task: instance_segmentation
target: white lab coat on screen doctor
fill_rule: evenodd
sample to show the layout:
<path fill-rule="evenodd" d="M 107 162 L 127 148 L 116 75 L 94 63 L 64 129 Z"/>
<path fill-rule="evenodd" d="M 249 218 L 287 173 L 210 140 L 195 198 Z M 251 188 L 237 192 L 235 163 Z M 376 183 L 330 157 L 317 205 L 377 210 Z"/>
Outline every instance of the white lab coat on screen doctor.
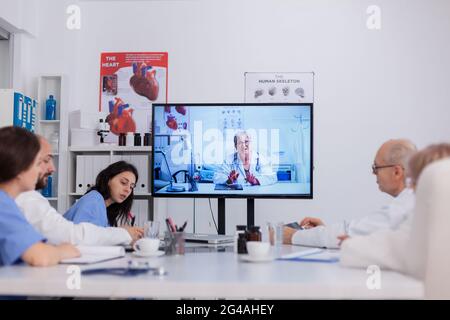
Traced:
<path fill-rule="evenodd" d="M 29 191 L 20 194 L 16 199 L 16 203 L 23 213 L 28 222 L 47 239 L 49 243 L 56 244 L 67 242 L 76 245 L 123 245 L 130 244 L 132 239 L 128 232 L 123 228 L 101 227 L 88 223 L 75 224 L 67 220 L 52 207 L 46 198 L 36 191 Z"/>
<path fill-rule="evenodd" d="M 237 152 L 232 153 L 234 154 L 229 155 L 224 163 L 220 166 L 218 168 L 214 175 L 213 179 L 215 184 L 225 184 L 231 171 L 234 170 L 239 173 L 237 180 L 237 184 L 247 185 L 251 185 L 245 181 L 246 176 L 243 164 Z M 261 186 L 273 184 L 277 182 L 277 177 L 270 164 L 264 157 L 260 156 L 259 152 L 253 152 L 252 157 L 250 163 L 250 168 L 249 173 L 255 176 L 255 177 L 259 182 Z"/>
<path fill-rule="evenodd" d="M 306 230 L 299 230 L 292 236 L 292 244 L 332 248 L 338 248 L 339 240 L 336 238 L 341 235 L 346 234 L 351 237 L 363 235 L 368 235 L 374 232 L 384 230 L 396 230 L 404 222 L 408 219 L 413 211 L 415 203 L 415 196 L 413 190 L 409 188 L 405 188 L 400 194 L 391 201 L 391 203 L 382 207 L 378 210 L 359 219 L 354 219 L 348 223 L 344 222 L 329 225 L 321 226 Z"/>

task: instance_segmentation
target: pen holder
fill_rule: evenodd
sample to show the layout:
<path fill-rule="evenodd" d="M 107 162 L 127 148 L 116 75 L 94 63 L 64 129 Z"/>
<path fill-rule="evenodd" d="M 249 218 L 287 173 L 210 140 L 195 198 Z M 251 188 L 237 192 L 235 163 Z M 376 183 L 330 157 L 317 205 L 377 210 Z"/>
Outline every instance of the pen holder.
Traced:
<path fill-rule="evenodd" d="M 167 231 L 166 230 L 164 239 L 165 245 L 165 254 L 168 255 L 184 255 L 185 251 L 185 233 L 183 232 L 171 232 Z"/>

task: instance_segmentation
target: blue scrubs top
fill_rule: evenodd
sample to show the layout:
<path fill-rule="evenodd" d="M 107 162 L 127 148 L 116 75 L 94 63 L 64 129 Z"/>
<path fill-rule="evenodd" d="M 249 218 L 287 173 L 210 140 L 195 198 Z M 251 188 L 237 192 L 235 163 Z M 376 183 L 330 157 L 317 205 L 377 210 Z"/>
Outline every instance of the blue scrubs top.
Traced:
<path fill-rule="evenodd" d="M 38 233 L 27 221 L 14 200 L 4 191 L 0 190 L 0 265 L 10 265 L 20 261 L 23 254 L 34 244 L 45 240 L 43 236 Z"/>
<path fill-rule="evenodd" d="M 87 222 L 103 227 L 108 227 L 109 225 L 107 217 L 107 210 L 103 196 L 98 192 L 98 191 L 94 190 L 89 192 L 79 199 L 64 215 L 66 219 L 75 223 L 76 224 L 83 222 Z"/>

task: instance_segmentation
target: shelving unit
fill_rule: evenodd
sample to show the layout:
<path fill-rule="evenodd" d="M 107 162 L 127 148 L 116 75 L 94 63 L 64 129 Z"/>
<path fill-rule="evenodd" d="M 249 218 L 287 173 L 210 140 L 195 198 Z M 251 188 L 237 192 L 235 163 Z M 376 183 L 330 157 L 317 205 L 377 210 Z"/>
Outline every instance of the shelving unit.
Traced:
<path fill-rule="evenodd" d="M 135 213 L 139 212 L 135 223 L 139 225 L 145 221 L 153 219 L 153 198 L 151 193 L 150 184 L 151 153 L 152 147 L 148 146 L 121 146 L 104 144 L 106 145 L 82 147 L 77 146 L 69 147 L 68 168 L 68 184 L 67 193 L 69 206 L 73 204 L 79 198 L 85 194 L 86 190 L 92 186 L 99 171 L 103 169 L 110 164 L 122 159 L 133 164 L 137 167 L 139 174 L 139 179 L 134 194 L 135 199 L 132 210 Z M 77 168 L 86 170 L 84 164 L 77 163 L 77 160 L 81 162 L 85 160 L 88 156 L 89 162 L 92 167 L 91 171 L 88 171 L 89 181 L 84 181 L 79 172 L 77 176 Z M 138 158 L 141 162 L 135 163 Z M 137 158 L 132 156 L 142 156 Z"/>
<path fill-rule="evenodd" d="M 67 173 L 66 166 L 67 162 L 68 128 L 67 108 L 66 105 L 68 102 L 68 85 L 67 77 L 63 75 L 41 75 L 38 79 L 38 87 L 37 98 L 38 104 L 36 132 L 46 138 L 52 146 L 54 161 L 56 167 L 56 171 L 53 175 L 52 196 L 47 198 L 58 211 L 62 213 L 68 208 L 67 203 Z M 56 102 L 56 120 L 47 120 L 45 116 L 46 110 L 46 99 L 52 94 Z"/>

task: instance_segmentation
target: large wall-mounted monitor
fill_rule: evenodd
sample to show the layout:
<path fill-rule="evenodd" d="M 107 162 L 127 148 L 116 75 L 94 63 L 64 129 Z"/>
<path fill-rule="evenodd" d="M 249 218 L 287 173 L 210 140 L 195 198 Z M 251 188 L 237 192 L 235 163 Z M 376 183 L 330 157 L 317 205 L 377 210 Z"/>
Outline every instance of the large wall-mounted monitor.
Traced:
<path fill-rule="evenodd" d="M 313 198 L 313 105 L 304 103 L 274 104 L 212 104 L 154 104 L 152 119 L 153 140 L 152 157 L 152 194 L 156 197 L 270 198 Z"/>

